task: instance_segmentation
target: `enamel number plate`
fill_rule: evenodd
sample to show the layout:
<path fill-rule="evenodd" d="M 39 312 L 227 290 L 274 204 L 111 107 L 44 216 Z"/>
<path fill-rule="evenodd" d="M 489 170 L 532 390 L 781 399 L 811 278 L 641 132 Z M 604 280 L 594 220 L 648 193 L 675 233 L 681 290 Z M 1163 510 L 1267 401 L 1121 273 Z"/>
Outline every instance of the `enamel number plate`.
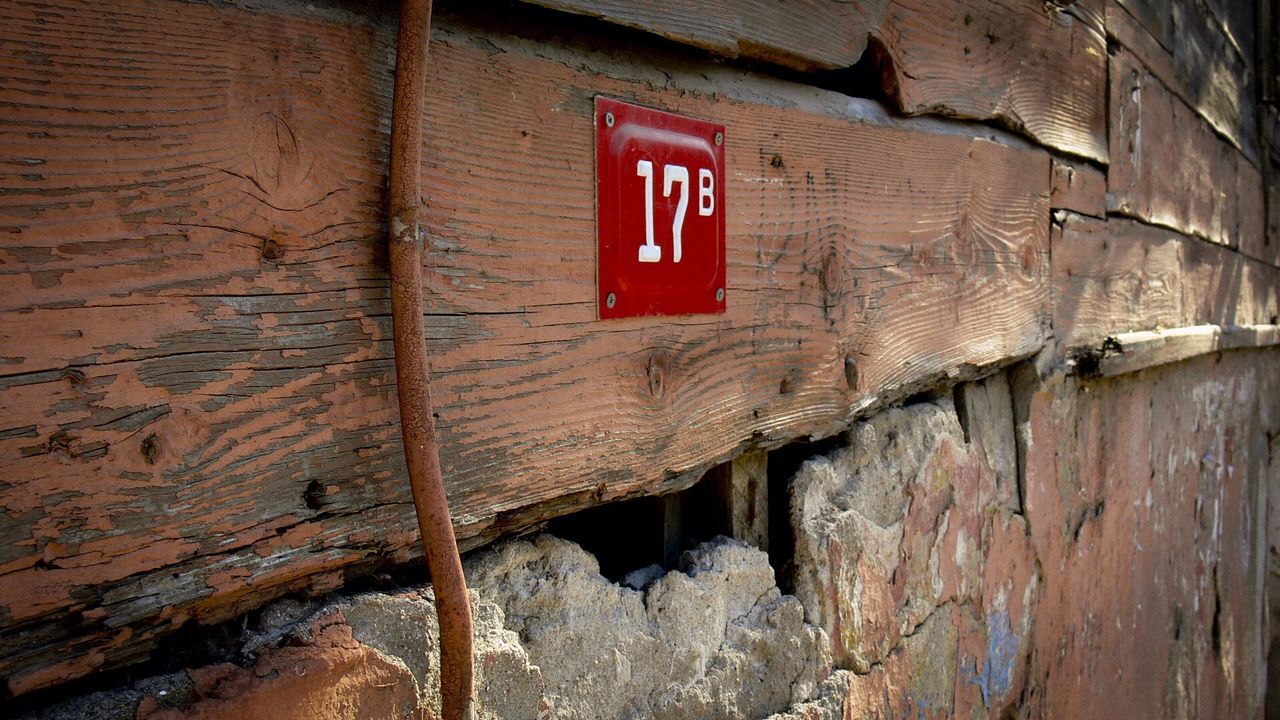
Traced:
<path fill-rule="evenodd" d="M 725 312 L 724 126 L 604 98 L 595 98 L 598 262 L 598 305 L 600 318 L 719 313 Z"/>

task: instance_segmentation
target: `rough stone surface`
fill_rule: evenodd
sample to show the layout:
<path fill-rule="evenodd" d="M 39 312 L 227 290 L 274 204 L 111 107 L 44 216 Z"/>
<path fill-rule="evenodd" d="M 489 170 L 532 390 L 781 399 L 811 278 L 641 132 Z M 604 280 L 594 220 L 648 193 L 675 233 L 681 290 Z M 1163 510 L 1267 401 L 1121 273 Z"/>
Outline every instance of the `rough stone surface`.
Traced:
<path fill-rule="evenodd" d="M 1132 717 L 1258 717 L 1262 711 L 1266 644 L 1263 597 L 1266 563 L 1276 568 L 1275 531 L 1268 546 L 1264 523 L 1276 529 L 1276 454 L 1280 432 L 1280 360 L 1274 350 L 1215 354 L 1104 381 L 1053 375 L 1042 382 L 1031 364 L 1014 371 L 1010 403 L 997 401 L 989 383 L 980 401 L 964 386 L 954 398 L 884 412 L 853 428 L 848 447 L 804 465 L 793 484 L 798 554 L 811 576 L 797 578 L 797 592 L 816 621 L 832 630 L 838 669 L 813 696 L 775 719 L 981 717 L 1113 717 L 1119 708 Z M 975 498 L 984 526 L 975 560 L 951 537 Z M 1007 464 L 1010 431 L 1016 438 L 1013 461 L 1023 483 L 989 501 L 987 476 Z M 938 514 L 929 480 L 945 472 L 953 495 Z M 931 611 L 908 635 L 905 631 L 920 607 Z M 936 524 L 910 522 L 920 506 Z M 917 548 L 929 548 L 928 562 L 910 562 Z M 849 633 L 840 622 L 864 622 Z"/>
<path fill-rule="evenodd" d="M 887 715 L 909 711 L 915 716 L 967 715 L 971 710 L 996 712 L 1018 700 L 1023 680 L 1036 576 L 1025 520 L 1018 514 L 1017 467 L 1012 401 L 1007 380 L 1002 375 L 965 385 L 955 394 L 963 412 L 948 398 L 884 411 L 852 428 L 847 447 L 804 463 L 791 485 L 793 530 L 796 538 L 795 587 L 810 620 L 831 634 L 836 666 L 856 672 L 848 681 L 849 704 L 860 712 L 882 706 Z"/>
<path fill-rule="evenodd" d="M 372 593 L 358 596 L 337 606 L 350 624 L 356 639 L 379 652 L 403 662 L 413 675 L 421 704 L 433 715 L 439 715 L 439 632 L 432 590 L 427 588 L 421 592 L 407 592 L 395 595 Z M 475 638 L 476 709 L 478 717 L 517 720 L 536 720 L 545 706 L 540 669 L 531 664 L 516 635 L 505 628 L 501 609 L 473 591 L 471 595 Z"/>
<path fill-rule="evenodd" d="M 805 623 L 800 602 L 779 592 L 764 552 L 724 537 L 684 553 L 681 570 L 658 574 L 642 593 L 602 578 L 595 558 L 571 542 L 546 535 L 502 544 L 467 562 L 475 624 L 477 715 L 480 719 L 539 720 L 546 718 L 760 718 L 807 699 L 830 672 L 829 644 L 823 631 Z M 394 593 L 365 593 L 316 608 L 286 601 L 266 612 L 273 620 L 245 634 L 244 646 L 259 653 L 251 668 L 224 663 L 139 682 L 127 689 L 92 695 L 29 717 L 49 720 L 91 717 L 103 720 L 238 717 L 280 720 L 328 718 L 430 718 L 439 716 L 438 628 L 431 589 Z M 302 607 L 314 613 L 299 619 Z"/>
<path fill-rule="evenodd" d="M 758 550 L 727 539 L 703 545 L 683 556 L 683 572 L 670 572 L 642 592 L 614 584 L 600 576 L 596 559 L 570 542 L 545 536 L 507 543 L 477 559 L 470 567 L 469 580 L 479 593 L 504 608 L 507 626 L 518 634 L 532 661 L 541 667 L 557 718 L 655 717 L 660 718 L 759 718 L 807 698 L 829 669 L 824 633 L 804 623 L 800 603 L 778 591 L 767 556 Z"/>
<path fill-rule="evenodd" d="M 307 641 L 266 650 L 252 669 L 228 664 L 215 665 L 188 671 L 195 685 L 192 695 L 199 699 L 183 707 L 169 707 L 154 695 L 144 697 L 136 712 L 139 720 L 217 719 L 234 717 L 249 720 L 312 720 L 316 718 L 425 718 L 419 705 L 416 685 L 406 665 L 357 642 L 340 613 L 332 612 L 315 619 Z"/>

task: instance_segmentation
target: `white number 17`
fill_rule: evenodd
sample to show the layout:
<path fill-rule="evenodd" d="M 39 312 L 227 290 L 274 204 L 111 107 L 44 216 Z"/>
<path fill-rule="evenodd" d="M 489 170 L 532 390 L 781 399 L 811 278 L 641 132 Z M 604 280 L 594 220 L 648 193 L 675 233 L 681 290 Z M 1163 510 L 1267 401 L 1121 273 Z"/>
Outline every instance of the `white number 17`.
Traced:
<path fill-rule="evenodd" d="M 689 200 L 689 172 L 685 166 L 666 164 L 663 169 L 663 197 L 670 197 L 675 183 L 680 183 L 680 194 L 672 224 L 673 262 L 678 263 L 682 260 L 682 230 Z M 655 263 L 661 260 L 663 248 L 655 243 L 654 218 L 654 172 L 653 163 L 648 160 L 638 160 L 636 174 L 645 179 L 645 243 L 639 247 L 638 260 L 645 263 Z M 710 216 L 714 211 L 714 177 L 709 169 L 699 169 L 699 216 Z"/>

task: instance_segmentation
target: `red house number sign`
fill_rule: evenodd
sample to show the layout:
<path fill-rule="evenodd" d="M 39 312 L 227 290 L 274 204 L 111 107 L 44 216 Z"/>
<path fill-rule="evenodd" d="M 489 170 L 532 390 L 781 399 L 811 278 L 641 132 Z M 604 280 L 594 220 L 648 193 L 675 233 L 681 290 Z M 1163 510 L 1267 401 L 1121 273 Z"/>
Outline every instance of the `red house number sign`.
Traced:
<path fill-rule="evenodd" d="M 595 102 L 597 191 L 598 307 L 601 319 L 642 316 L 723 313 L 726 307 L 725 286 L 724 126 L 599 97 Z"/>

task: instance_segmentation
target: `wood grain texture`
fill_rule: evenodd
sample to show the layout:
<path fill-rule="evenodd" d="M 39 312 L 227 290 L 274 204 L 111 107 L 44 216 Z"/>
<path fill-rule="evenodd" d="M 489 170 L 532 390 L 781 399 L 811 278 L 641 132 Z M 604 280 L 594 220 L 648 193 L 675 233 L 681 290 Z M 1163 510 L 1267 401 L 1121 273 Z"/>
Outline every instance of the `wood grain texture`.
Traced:
<path fill-rule="evenodd" d="M 1109 336 L 1098 350 L 1097 375 L 1107 377 L 1135 372 L 1152 367 L 1179 362 L 1201 355 L 1228 350 L 1264 348 L 1280 344 L 1280 326 L 1271 324 L 1241 326 L 1203 325 L 1165 330 L 1141 331 Z"/>
<path fill-rule="evenodd" d="M 1275 249 L 1280 248 L 1280 184 L 1273 180 L 1266 185 L 1266 214 L 1265 245 Z M 1273 178 L 1280 169 L 1273 167 L 1270 172 Z"/>
<path fill-rule="evenodd" d="M 1042 581 L 1036 608 L 1025 714 L 1035 718 L 1111 718 L 1118 706 L 1137 717 L 1260 717 L 1265 693 L 1265 646 L 1266 516 L 1268 439 L 1280 431 L 1280 350 L 1226 352 L 1109 379 L 1058 378 L 1036 389 L 1027 400 L 1028 419 L 1021 429 L 1027 518 Z M 1159 672 L 1133 672 L 1134 667 L 1160 668 Z"/>
<path fill-rule="evenodd" d="M 1255 105 L 1254 2 L 1189 0 L 1108 0 L 1106 11 L 1107 32 L 1132 53 L 1167 87 L 1256 165 L 1260 162 L 1257 138 L 1257 119 Z"/>
<path fill-rule="evenodd" d="M 1166 230 L 1122 219 L 1106 222 L 1070 214 L 1052 231 L 1054 334 L 1064 348 L 1097 347 L 1107 337 L 1127 332 L 1204 325 L 1233 325 L 1276 324 L 1280 306 L 1280 270 L 1227 249 Z"/>
<path fill-rule="evenodd" d="M 1051 196 L 1050 200 L 1051 208 L 1070 210 L 1075 212 L 1105 219 L 1107 211 L 1106 206 L 1107 177 L 1102 171 L 1083 163 L 1076 163 L 1054 158 L 1052 164 Z"/>
<path fill-rule="evenodd" d="M 11 118 L 0 130 L 7 191 L 0 201 L 0 513 L 0 675 L 17 694 L 145 657 L 162 635 L 188 622 L 226 619 L 286 592 L 325 592 L 381 563 L 414 557 L 416 530 L 398 445 L 381 203 L 391 71 L 391 17 L 300 6 L 264 11 L 194 4 L 50 1 L 0 7 L 0 96 Z M 425 306 L 446 480 L 464 545 L 607 499 L 677 487 L 742 451 L 835 432 L 866 408 L 1041 348 L 1048 324 L 1048 155 L 992 140 L 990 130 L 886 119 L 876 105 L 710 65 L 683 65 L 518 39 L 443 20 L 432 43 L 423 168 L 429 234 Z M 592 97 L 600 92 L 726 124 L 729 307 L 725 316 L 596 321 Z"/>
<path fill-rule="evenodd" d="M 744 57 L 770 62 L 804 71 L 838 69 L 855 65 L 866 47 L 867 36 L 877 12 L 883 8 L 884 0 L 851 3 L 832 0 L 803 0 L 781 3 L 774 0 L 735 0 L 711 3 L 692 0 L 527 0 L 531 4 L 599 19 L 622 26 L 647 32 L 731 58 Z"/>
<path fill-rule="evenodd" d="M 1107 160 L 1106 113 L 1106 47 L 1103 32 L 1103 0 L 1085 0 L 1065 9 L 1039 0 L 916 2 L 904 0 L 810 0 L 783 3 L 748 0 L 712 3 L 617 0 L 530 0 L 538 5 L 606 20 L 731 57 L 743 56 L 806 70 L 848 68 L 858 63 L 870 43 L 883 68 L 885 91 L 906 114 L 934 113 L 948 116 L 997 121 L 1064 152 L 1102 162 Z"/>
<path fill-rule="evenodd" d="M 896 91 L 891 92 L 902 111 L 994 120 L 1022 131 L 1043 145 L 1105 164 L 1108 160 L 1106 97 L 1106 45 L 1101 26 L 1103 7 L 1099 0 L 1076 2 L 1067 10 L 1036 0 L 997 2 L 975 0 L 963 2 L 892 2 L 873 35 L 891 60 Z"/>
<path fill-rule="evenodd" d="M 1215 134 L 1210 127 L 1128 52 L 1120 48 L 1111 58 L 1111 163 L 1108 174 L 1108 211 L 1133 217 L 1236 248 L 1257 259 L 1280 265 L 1280 249 L 1265 233 L 1264 190 L 1261 174 L 1234 148 Z"/>

